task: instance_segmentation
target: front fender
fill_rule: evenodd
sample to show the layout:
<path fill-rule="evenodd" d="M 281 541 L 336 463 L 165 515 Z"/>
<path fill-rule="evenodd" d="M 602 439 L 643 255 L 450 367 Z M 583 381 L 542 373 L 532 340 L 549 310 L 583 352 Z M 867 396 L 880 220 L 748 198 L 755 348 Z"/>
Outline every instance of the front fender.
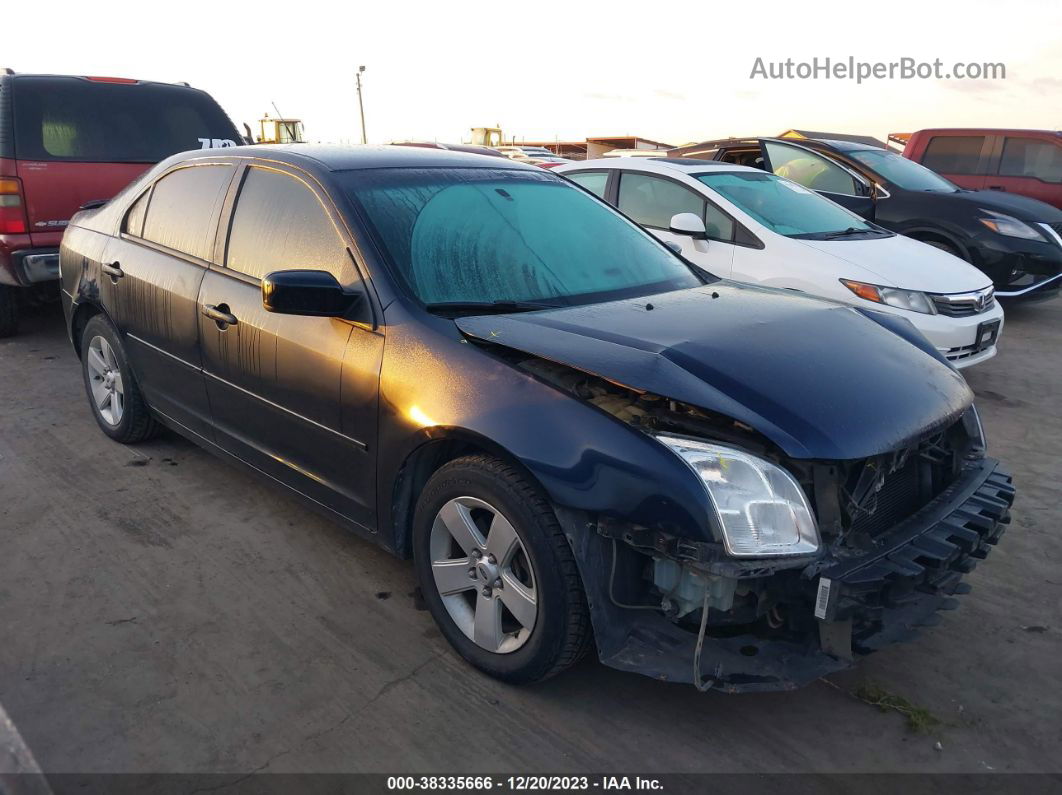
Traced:
<path fill-rule="evenodd" d="M 517 463 L 538 483 L 555 505 L 650 527 L 669 528 L 671 533 L 701 541 L 717 540 L 714 512 L 702 484 L 682 460 L 656 440 L 587 403 L 545 383 L 465 339 L 450 320 L 438 319 L 423 321 L 406 316 L 392 323 L 402 310 L 388 309 L 387 342 L 381 376 L 377 506 L 382 540 L 400 549 L 406 529 L 395 511 L 395 490 L 404 468 L 418 449 L 433 441 L 459 440 Z"/>

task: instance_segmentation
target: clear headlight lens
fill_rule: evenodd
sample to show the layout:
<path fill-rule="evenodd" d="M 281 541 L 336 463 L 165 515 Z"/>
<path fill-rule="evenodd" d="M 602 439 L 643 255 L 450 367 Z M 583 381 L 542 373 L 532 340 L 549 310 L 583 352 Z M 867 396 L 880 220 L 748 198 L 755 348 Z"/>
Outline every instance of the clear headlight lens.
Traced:
<path fill-rule="evenodd" d="M 985 216 L 978 218 L 979 222 L 996 233 L 1007 236 L 1033 240 L 1043 241 L 1044 237 L 1032 226 L 1011 216 L 981 209 Z"/>
<path fill-rule="evenodd" d="M 686 462 L 701 479 L 720 518 L 726 551 L 735 557 L 761 557 L 811 554 L 819 549 L 819 537 L 816 523 L 803 490 L 787 471 L 766 460 L 732 448 L 705 442 L 659 434 L 657 439 L 669 447 Z"/>
<path fill-rule="evenodd" d="M 935 315 L 936 311 L 931 299 L 923 292 L 875 285 L 841 278 L 842 283 L 856 295 L 866 300 L 916 312 Z"/>

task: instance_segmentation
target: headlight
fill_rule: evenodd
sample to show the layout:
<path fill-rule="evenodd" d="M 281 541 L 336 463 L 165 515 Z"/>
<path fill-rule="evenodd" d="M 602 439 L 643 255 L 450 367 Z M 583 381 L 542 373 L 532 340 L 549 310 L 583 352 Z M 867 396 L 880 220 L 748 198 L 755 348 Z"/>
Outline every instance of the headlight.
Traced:
<path fill-rule="evenodd" d="M 986 210 L 981 210 L 986 216 L 978 218 L 979 222 L 996 233 L 1007 236 L 1033 240 L 1043 241 L 1044 237 L 1032 226 L 1013 217 L 1007 215 Z"/>
<path fill-rule="evenodd" d="M 916 312 L 928 314 L 936 314 L 933 303 L 924 292 L 880 286 L 841 278 L 841 283 L 858 296 L 866 300 Z"/>
<path fill-rule="evenodd" d="M 701 479 L 720 519 L 726 551 L 734 557 L 761 557 L 811 554 L 819 549 L 819 537 L 816 523 L 803 490 L 788 472 L 772 463 L 736 449 L 714 444 L 664 435 L 656 437 L 682 458 Z"/>

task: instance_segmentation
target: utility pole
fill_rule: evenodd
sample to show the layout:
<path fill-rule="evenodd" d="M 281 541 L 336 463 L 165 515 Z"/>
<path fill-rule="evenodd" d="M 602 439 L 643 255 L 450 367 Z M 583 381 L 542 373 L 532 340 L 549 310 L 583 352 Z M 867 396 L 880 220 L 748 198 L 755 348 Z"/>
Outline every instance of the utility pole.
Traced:
<path fill-rule="evenodd" d="M 365 71 L 366 67 L 361 65 L 356 73 L 357 90 L 362 132 L 362 145 L 367 143 L 365 120 L 362 93 L 361 74 Z"/>

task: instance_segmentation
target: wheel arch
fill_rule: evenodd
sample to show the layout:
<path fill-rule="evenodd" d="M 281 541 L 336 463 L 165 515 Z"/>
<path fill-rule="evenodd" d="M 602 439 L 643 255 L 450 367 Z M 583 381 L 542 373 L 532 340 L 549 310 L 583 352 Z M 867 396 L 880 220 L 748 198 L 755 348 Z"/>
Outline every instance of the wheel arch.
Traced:
<path fill-rule="evenodd" d="M 904 235 L 923 242 L 931 240 L 941 242 L 954 247 L 962 258 L 971 263 L 975 262 L 970 248 L 954 234 L 947 230 L 937 227 L 915 227 L 903 231 Z"/>
<path fill-rule="evenodd" d="M 400 557 L 408 559 L 412 556 L 413 517 L 418 497 L 432 475 L 449 462 L 470 455 L 482 454 L 494 457 L 513 467 L 548 498 L 548 491 L 541 482 L 519 458 L 494 440 L 465 428 L 435 426 L 422 432 L 419 442 L 404 458 L 394 479 L 391 491 L 390 520 L 394 552 Z"/>
<path fill-rule="evenodd" d="M 103 315 L 114 326 L 113 320 L 102 306 L 94 301 L 84 300 L 76 304 L 70 320 L 70 336 L 72 344 L 79 361 L 82 355 L 81 338 L 85 328 L 90 320 L 97 315 Z"/>

